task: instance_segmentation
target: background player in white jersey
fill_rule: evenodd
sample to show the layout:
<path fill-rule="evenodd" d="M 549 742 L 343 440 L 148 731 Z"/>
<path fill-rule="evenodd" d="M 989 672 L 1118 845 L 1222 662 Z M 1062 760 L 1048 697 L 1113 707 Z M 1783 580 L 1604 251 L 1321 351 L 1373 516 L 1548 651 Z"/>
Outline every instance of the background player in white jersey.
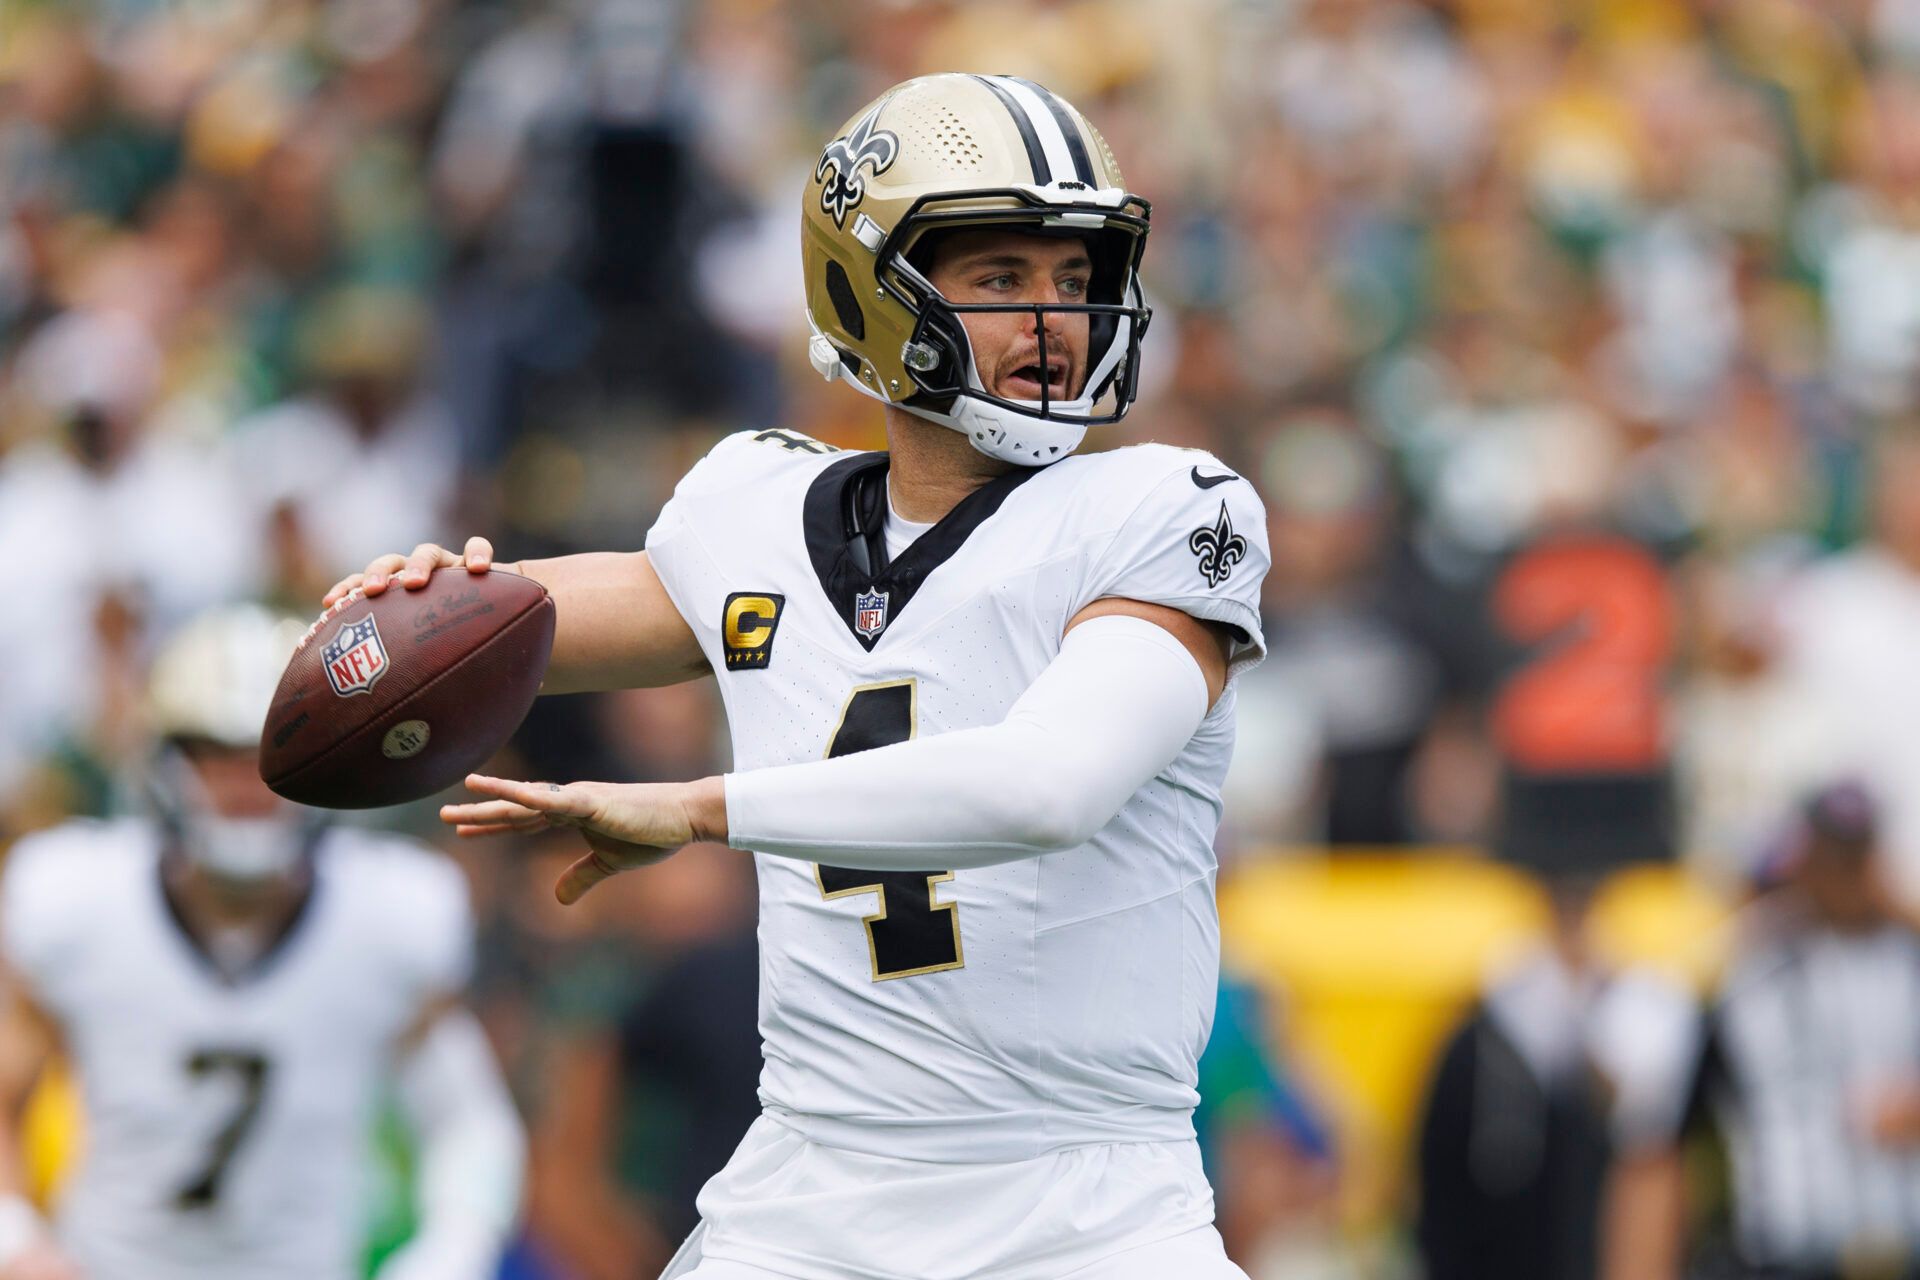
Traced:
<path fill-rule="evenodd" d="M 1232 675 L 1264 654 L 1256 603 L 1266 564 L 1263 509 L 1249 484 L 1205 454 L 1151 446 L 1073 457 L 1088 426 L 1117 420 L 1130 405 L 1147 318 L 1136 276 L 1149 214 L 1084 116 L 1040 86 L 1013 77 L 938 75 L 897 85 L 857 115 L 825 149 L 806 189 L 803 245 L 816 370 L 884 402 L 889 452 L 849 454 L 780 430 L 730 436 L 684 478 L 640 552 L 521 563 L 555 595 L 559 629 L 546 691 L 663 684 L 714 672 L 726 700 L 737 771 L 683 786 L 470 782 L 487 800 L 442 812 L 467 835 L 567 823 L 591 848 L 559 884 L 562 900 L 696 838 L 755 850 L 760 882 L 762 1118 L 699 1199 L 703 1222 L 667 1274 L 713 1280 L 777 1277 L 1000 1277 L 1010 1280 L 1239 1276 L 1221 1249 L 1191 1130 L 1197 1060 L 1210 1026 L 1219 955 L 1212 843 L 1233 731 Z M 434 566 L 489 567 L 492 548 L 475 538 L 461 558 L 433 545 L 378 560 L 334 589 L 419 586 Z"/>
<path fill-rule="evenodd" d="M 516 1217 L 525 1140 L 481 1029 L 460 1004 L 473 932 L 461 874 L 446 858 L 405 840 L 319 824 L 317 813 L 284 803 L 261 783 L 256 764 L 258 727 L 301 624 L 244 606 L 197 618 L 162 651 L 151 673 L 156 817 L 70 824 L 20 842 L 0 878 L 0 983 L 12 994 L 0 1128 L 0 1278 L 12 1280 L 220 1280 L 270 1276 L 298 1280 L 344 1280 L 361 1274 L 368 1145 L 382 1088 L 393 1082 L 419 1137 L 420 1232 L 382 1267 L 381 1280 L 485 1280 Z M 85 1150 L 50 1231 L 24 1200 L 20 1141 L 11 1119 L 38 1069 L 57 1048 L 70 1060 L 84 1105 Z"/>

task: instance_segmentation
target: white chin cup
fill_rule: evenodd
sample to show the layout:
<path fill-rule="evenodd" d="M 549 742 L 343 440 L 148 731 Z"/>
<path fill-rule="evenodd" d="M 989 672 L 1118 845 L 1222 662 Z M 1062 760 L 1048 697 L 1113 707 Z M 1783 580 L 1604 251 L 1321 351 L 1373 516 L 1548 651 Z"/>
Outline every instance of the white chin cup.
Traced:
<path fill-rule="evenodd" d="M 197 770 L 182 751 L 169 747 L 161 753 L 151 779 L 155 800 L 175 830 L 184 860 L 214 876 L 236 883 L 258 884 L 295 873 L 310 843 L 312 828 L 307 813 L 282 800 L 271 814 L 237 818 L 219 813 Z"/>
<path fill-rule="evenodd" d="M 235 882 L 262 883 L 294 874 L 300 864 L 307 842 L 304 824 L 290 814 L 256 818 L 229 818 L 195 810 L 181 815 L 181 836 L 185 858 L 217 878 Z"/>
<path fill-rule="evenodd" d="M 1084 440 L 1097 401 L 1094 391 L 1109 382 L 1129 351 L 1133 321 L 1123 317 L 1095 366 L 1088 373 L 1080 396 L 1070 400 L 1010 400 L 1000 403 L 965 395 L 958 396 L 945 414 L 904 405 L 908 412 L 964 433 L 979 452 L 996 459 L 1027 467 L 1046 466 L 1072 453 Z M 966 345 L 966 383 L 972 390 L 984 393 L 970 339 L 962 325 L 961 336 Z"/>
<path fill-rule="evenodd" d="M 1038 418 L 1039 402 L 1014 402 L 1033 405 L 1033 415 L 970 397 L 959 396 L 946 415 L 905 405 L 908 412 L 965 434 L 976 450 L 996 459 L 1028 467 L 1045 466 L 1072 453 L 1084 440 L 1088 427 L 1082 423 Z"/>

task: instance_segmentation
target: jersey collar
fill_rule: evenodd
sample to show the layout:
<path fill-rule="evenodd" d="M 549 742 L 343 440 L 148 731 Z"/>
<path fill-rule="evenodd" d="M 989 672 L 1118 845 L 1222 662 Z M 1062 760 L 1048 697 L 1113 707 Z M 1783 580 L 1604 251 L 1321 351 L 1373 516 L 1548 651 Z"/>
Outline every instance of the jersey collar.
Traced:
<path fill-rule="evenodd" d="M 257 954 L 245 965 L 231 968 L 222 963 L 210 941 L 197 927 L 178 894 L 170 869 L 178 855 L 169 850 L 163 852 L 156 866 L 158 889 L 169 921 L 194 957 L 208 973 L 224 986 L 236 987 L 259 979 L 277 965 L 310 917 L 317 892 L 317 878 L 311 858 L 306 864 L 296 900 Z"/>
<path fill-rule="evenodd" d="M 810 559 L 825 595 L 855 640 L 871 652 L 930 575 L 956 553 L 975 529 L 994 514 L 1012 491 L 1040 472 L 1041 468 L 1014 468 L 968 495 L 893 561 L 888 559 L 883 533 L 888 499 L 885 478 L 890 459 L 886 452 L 855 453 L 826 467 L 810 485 L 803 507 L 803 524 Z"/>

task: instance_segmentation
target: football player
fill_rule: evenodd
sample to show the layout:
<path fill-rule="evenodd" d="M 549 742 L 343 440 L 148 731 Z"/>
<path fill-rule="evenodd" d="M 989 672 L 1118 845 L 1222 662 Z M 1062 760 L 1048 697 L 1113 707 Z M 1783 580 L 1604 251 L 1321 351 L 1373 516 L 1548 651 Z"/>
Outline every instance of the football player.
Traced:
<path fill-rule="evenodd" d="M 383 1266 L 381 1280 L 482 1280 L 491 1275 L 518 1208 L 524 1137 L 479 1025 L 459 1004 L 473 936 L 463 879 L 446 858 L 405 840 L 317 823 L 318 814 L 280 801 L 257 775 L 257 737 L 275 686 L 302 627 L 252 606 L 202 614 L 161 651 L 152 670 L 150 709 L 160 743 L 150 771 L 154 816 L 70 824 L 19 842 L 0 875 L 0 983 L 11 995 L 8 1070 L 0 1103 L 0 1276 L 8 1280 L 208 1280 L 257 1276 L 343 1280 L 363 1274 L 365 1172 L 381 1088 L 391 1082 L 418 1135 L 419 1232 Z M 71 1063 L 83 1102 L 85 1149 L 51 1228 L 23 1197 L 20 1139 L 11 1119 L 39 1067 L 56 1048 Z"/>
<path fill-rule="evenodd" d="M 762 1117 L 700 1196 L 700 1224 L 666 1274 L 703 1280 L 865 1277 L 1123 1280 L 1241 1276 L 1222 1250 L 1193 1136 L 1196 1066 L 1211 1020 L 1219 956 L 1213 840 L 1233 733 L 1233 676 L 1264 655 L 1257 601 L 1267 562 L 1264 509 L 1249 483 L 1207 454 L 1154 445 L 1076 456 L 1088 428 L 1118 421 L 1133 400 L 1148 315 L 1137 276 L 1150 215 L 1083 114 L 1039 85 L 1013 77 L 946 74 L 896 85 L 856 115 L 822 153 L 804 192 L 803 253 L 815 370 L 883 404 L 889 451 L 848 453 L 782 429 L 729 436 L 684 477 L 640 551 L 519 563 L 559 605 L 548 692 L 663 684 L 714 673 L 724 696 L 737 759 L 731 774 L 675 786 L 469 780 L 484 799 L 442 811 L 466 835 L 568 824 L 589 847 L 557 887 L 562 900 L 694 839 L 754 851 L 760 886 Z M 489 568 L 493 549 L 474 538 L 459 556 L 433 545 L 377 560 L 329 594 L 421 586 L 434 567 Z"/>

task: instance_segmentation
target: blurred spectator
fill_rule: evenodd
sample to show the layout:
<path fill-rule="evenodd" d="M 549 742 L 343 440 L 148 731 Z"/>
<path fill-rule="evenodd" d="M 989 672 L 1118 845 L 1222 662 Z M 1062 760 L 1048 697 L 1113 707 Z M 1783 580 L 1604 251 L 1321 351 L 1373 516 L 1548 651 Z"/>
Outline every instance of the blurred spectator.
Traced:
<path fill-rule="evenodd" d="M 1428 1280 L 1554 1279 L 1656 1280 L 1643 1269 L 1638 1217 L 1625 1230 L 1610 1171 L 1620 1152 L 1637 1152 L 1667 1122 L 1694 1013 L 1687 995 L 1653 974 L 1610 972 L 1598 961 L 1586 937 L 1589 894 L 1578 881 L 1562 879 L 1554 888 L 1553 934 L 1546 944 L 1499 973 L 1447 1039 L 1428 1089 L 1419 1130 L 1417 1237 Z"/>
<path fill-rule="evenodd" d="M 622 1147 L 622 1135 L 597 1130 L 571 1131 L 572 1103 L 600 1063 L 599 1046 L 609 1043 L 621 1013 L 650 973 L 646 952 L 613 915 L 629 904 L 630 894 L 587 911 L 564 911 L 552 896 L 552 883 L 574 857 L 572 842 L 551 836 L 502 853 L 490 847 L 469 861 L 476 874 L 476 905 L 482 909 L 475 1006 L 496 1042 L 530 1133 L 528 1203 L 525 1230 L 531 1273 L 542 1280 L 570 1276 L 633 1275 L 639 1258 L 663 1255 L 672 1245 L 651 1235 L 609 1175 L 591 1183 L 567 1177 L 566 1170 L 582 1163 L 590 1169 Z M 574 1140 L 584 1144 L 584 1153 L 566 1149 Z M 602 1271 L 591 1270 L 596 1259 L 604 1259 Z"/>
<path fill-rule="evenodd" d="M 1289 416 L 1272 431 L 1258 476 L 1268 511 L 1275 566 L 1268 579 L 1269 660 L 1239 684 L 1247 715 L 1228 785 L 1234 823 L 1333 844 L 1372 846 L 1409 843 L 1424 835 L 1412 783 L 1415 761 L 1443 705 L 1472 678 L 1461 669 L 1477 636 L 1460 634 L 1461 603 L 1426 571 L 1415 552 L 1394 540 L 1393 499 L 1380 453 L 1339 410 L 1328 409 Z"/>
<path fill-rule="evenodd" d="M 1265 992 L 1229 973 L 1223 976 L 1211 1035 L 1200 1063 L 1200 1102 L 1194 1122 L 1211 1185 L 1216 1188 L 1216 1220 L 1229 1255 L 1239 1260 L 1253 1280 L 1280 1280 L 1305 1274 L 1330 1278 L 1337 1274 L 1334 1249 L 1335 1177 L 1331 1132 L 1296 1071 L 1289 1069 Z"/>
<path fill-rule="evenodd" d="M 687 943 L 663 969 L 644 998 L 627 1013 L 620 1030 L 620 1078 L 647 1095 L 660 1132 L 652 1140 L 659 1155 L 648 1192 L 649 1207 L 668 1240 L 682 1241 L 699 1221 L 695 1198 L 707 1179 L 722 1168 L 759 1112 L 757 1089 L 762 1062 L 757 1020 L 758 948 L 744 893 L 729 920 L 708 926 L 709 935 Z"/>
<path fill-rule="evenodd" d="M 1681 1214 L 1674 1203 L 1686 1187 L 1674 1148 L 1682 1118 L 1715 1124 L 1727 1146 L 1735 1247 L 1748 1275 L 1804 1280 L 1910 1275 L 1920 1268 L 1920 1020 L 1920 938 L 1895 911 L 1879 877 L 1876 808 L 1865 790 L 1852 784 L 1826 788 L 1807 803 L 1787 841 L 1783 885 L 1751 908 L 1738 953 L 1707 1014 L 1694 1082 L 1669 1094 L 1665 1147 L 1651 1145 L 1627 1168 L 1622 1196 L 1638 1206 L 1639 1216 L 1619 1225 L 1640 1251 L 1634 1277 L 1657 1280 L 1679 1274 Z"/>
<path fill-rule="evenodd" d="M 159 390 L 159 353 L 146 327 L 123 311 L 69 311 L 39 330 L 18 356 L 21 384 L 13 409 L 44 432 L 0 456 L 0 557 L 38 570 L 33 608 L 0 610 L 0 662 L 10 674 L 0 685 L 0 794 L 19 782 L 36 754 L 83 751 L 93 742 L 109 763 L 138 735 L 137 703 L 114 696 L 134 684 L 142 632 L 170 627 L 204 604 L 241 596 L 261 578 L 246 554 L 252 540 L 243 477 L 217 442 L 157 430 L 146 419 Z"/>
<path fill-rule="evenodd" d="M 1920 88 L 1907 72 L 1887 71 L 1876 76 L 1860 99 L 1852 123 L 1853 183 L 1827 190 L 1808 209 L 1815 216 L 1813 245 L 1825 278 L 1830 307 L 1830 355 L 1839 389 L 1857 408 L 1874 413 L 1896 413 L 1915 407 L 1916 376 L 1920 376 L 1920 313 L 1914 302 L 1920 282 L 1920 233 L 1915 198 L 1920 192 L 1920 132 L 1914 123 Z"/>
<path fill-rule="evenodd" d="M 1808 554 L 1804 547 L 1791 543 L 1759 547 L 1737 562 L 1702 558 L 1687 567 L 1682 578 L 1690 617 L 1689 664 L 1676 700 L 1675 752 L 1683 825 L 1682 846 L 1692 866 L 1730 894 L 1738 895 L 1751 883 L 1779 830 L 1786 801 L 1831 764 L 1834 733 L 1824 726 L 1831 712 L 1798 692 L 1782 672 L 1779 598 Z"/>
<path fill-rule="evenodd" d="M 438 540 L 456 541 L 448 521 L 459 477 L 455 464 L 460 455 L 452 422 L 443 405 L 415 385 L 426 342 L 426 315 L 413 297 L 365 289 L 340 289 L 319 300 L 305 318 L 298 342 L 302 372 L 311 392 L 268 408 L 235 425 L 235 447 L 248 493 L 278 528 L 277 580 L 303 598 L 386 551 Z"/>
<path fill-rule="evenodd" d="M 1577 906 L 1563 904 L 1558 949 L 1540 953 L 1489 988 L 1481 1002 L 1451 1035 L 1433 1077 L 1419 1135 L 1417 1237 L 1427 1280 L 1588 1280 L 1597 1275 L 1600 1202 L 1609 1155 L 1605 1094 L 1587 1042 L 1593 980 L 1579 952 Z"/>
<path fill-rule="evenodd" d="M 627 976 L 627 998 L 572 1023 L 550 1048 L 544 1098 L 535 1115 L 532 1232 L 544 1248 L 585 1280 L 625 1280 L 658 1272 L 699 1218 L 693 1200 L 704 1181 L 723 1165 L 759 1111 L 758 961 L 752 926 L 751 863 L 729 850 L 694 848 L 648 870 L 616 908 L 646 949 L 646 976 Z"/>
<path fill-rule="evenodd" d="M 1909 429 L 1888 429 L 1877 438 L 1873 456 L 1872 539 L 1809 570 L 1779 606 L 1783 669 L 1803 707 L 1795 731 L 1811 738 L 1826 773 L 1859 778 L 1882 806 L 1881 838 L 1889 884 L 1903 902 L 1920 902 L 1920 743 L 1908 727 L 1920 720 L 1920 679 L 1911 660 L 1912 638 L 1920 633 L 1920 435 Z M 1805 777 L 1795 780 L 1802 789 L 1818 779 Z"/>

